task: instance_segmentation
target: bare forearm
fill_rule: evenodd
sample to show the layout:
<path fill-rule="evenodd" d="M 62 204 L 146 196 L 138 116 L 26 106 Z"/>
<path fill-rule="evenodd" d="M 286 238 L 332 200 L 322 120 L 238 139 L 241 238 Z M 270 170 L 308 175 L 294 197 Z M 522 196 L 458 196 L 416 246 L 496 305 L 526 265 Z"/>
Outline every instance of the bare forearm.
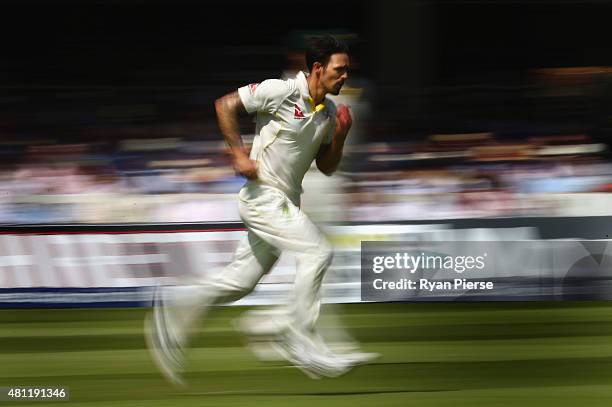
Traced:
<path fill-rule="evenodd" d="M 243 143 L 240 133 L 239 118 L 240 111 L 244 109 L 241 103 L 237 92 L 233 92 L 220 98 L 215 101 L 215 106 L 218 123 L 221 131 L 229 148 L 231 153 L 234 157 L 245 154 Z"/>
<path fill-rule="evenodd" d="M 335 172 L 339 165 L 343 154 L 343 149 L 346 138 L 352 124 L 352 118 L 348 107 L 344 105 L 339 105 L 336 114 L 336 122 L 331 144 L 323 147 L 319 151 L 316 161 L 317 166 L 321 172 L 328 176 Z"/>
<path fill-rule="evenodd" d="M 257 166 L 255 162 L 249 159 L 248 155 L 244 148 L 242 139 L 240 134 L 239 117 L 239 113 L 246 111 L 242 102 L 237 92 L 233 92 L 215 101 L 215 107 L 219 126 L 229 147 L 232 158 L 234 168 L 237 173 L 251 180 L 257 179 Z"/>
<path fill-rule="evenodd" d="M 345 137 L 341 137 L 335 135 L 332 140 L 331 144 L 324 150 L 321 153 L 317 158 L 317 166 L 321 172 L 322 172 L 326 175 L 330 175 L 337 170 L 342 159 Z"/>

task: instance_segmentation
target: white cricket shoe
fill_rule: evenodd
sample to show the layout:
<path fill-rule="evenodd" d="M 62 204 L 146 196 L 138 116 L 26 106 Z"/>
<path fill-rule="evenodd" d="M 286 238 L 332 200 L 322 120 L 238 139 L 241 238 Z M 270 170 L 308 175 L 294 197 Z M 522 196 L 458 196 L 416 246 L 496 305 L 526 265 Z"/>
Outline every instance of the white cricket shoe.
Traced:
<path fill-rule="evenodd" d="M 355 366 L 369 363 L 381 357 L 381 354 L 373 352 L 352 351 L 347 353 L 340 353 L 339 356 L 343 359 L 348 361 Z"/>
<path fill-rule="evenodd" d="M 338 356 L 330 352 L 321 352 L 308 338 L 295 334 L 289 329 L 281 341 L 277 342 L 279 351 L 283 356 L 287 360 L 311 378 L 316 379 L 323 377 L 337 377 L 346 373 L 353 367 L 353 363 L 349 360 Z"/>
<path fill-rule="evenodd" d="M 355 366 L 368 363 L 382 356 L 378 353 L 362 352 L 356 342 L 333 342 L 329 345 L 317 331 L 309 337 L 313 344 L 320 353 L 328 355 L 330 354 Z"/>
<path fill-rule="evenodd" d="M 168 324 L 163 295 L 163 287 L 159 287 L 155 289 L 153 296 L 153 311 L 146 316 L 144 329 L 146 341 L 153 360 L 162 374 L 170 383 L 176 387 L 187 387 L 183 378 L 184 366 L 184 355 L 181 347 L 168 328 Z"/>
<path fill-rule="evenodd" d="M 361 352 L 357 344 L 352 341 L 327 344 L 319 333 L 314 333 L 302 339 L 298 339 L 300 335 L 293 334 L 293 339 L 288 339 L 286 333 L 290 324 L 285 311 L 276 309 L 250 310 L 234 321 L 234 327 L 245 336 L 249 349 L 258 360 L 266 362 L 275 362 L 287 360 L 301 369 L 310 377 L 317 378 L 324 376 L 336 376 L 339 369 L 341 374 L 345 371 L 349 371 L 350 367 L 368 363 L 380 357 L 378 353 Z M 315 368 L 309 370 L 308 365 L 330 365 L 335 366 L 331 374 L 322 373 Z M 309 355 L 311 362 L 304 360 L 305 356 L 300 357 L 300 355 Z M 302 352 L 297 350 L 304 343 Z"/>

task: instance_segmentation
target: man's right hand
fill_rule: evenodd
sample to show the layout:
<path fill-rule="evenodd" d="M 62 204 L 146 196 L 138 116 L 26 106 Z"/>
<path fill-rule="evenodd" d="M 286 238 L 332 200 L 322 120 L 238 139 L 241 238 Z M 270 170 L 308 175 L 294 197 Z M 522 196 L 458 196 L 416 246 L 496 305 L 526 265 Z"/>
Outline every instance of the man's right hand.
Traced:
<path fill-rule="evenodd" d="M 257 171 L 257 165 L 256 161 L 252 160 L 246 155 L 239 155 L 234 158 L 233 163 L 235 171 L 239 174 L 247 178 L 247 179 L 254 180 L 258 178 Z"/>
<path fill-rule="evenodd" d="M 336 126 L 335 135 L 344 139 L 345 139 L 352 125 L 352 119 L 349 107 L 345 105 L 339 105 L 337 109 Z"/>

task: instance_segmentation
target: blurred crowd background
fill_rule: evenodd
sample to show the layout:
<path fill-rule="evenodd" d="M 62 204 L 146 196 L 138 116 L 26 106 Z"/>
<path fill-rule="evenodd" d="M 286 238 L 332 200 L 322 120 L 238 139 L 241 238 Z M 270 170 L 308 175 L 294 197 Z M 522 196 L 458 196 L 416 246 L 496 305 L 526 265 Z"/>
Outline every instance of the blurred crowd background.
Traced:
<path fill-rule="evenodd" d="M 352 50 L 353 72 L 337 102 L 351 105 L 355 121 L 340 173 L 328 179 L 314 169 L 305 180 L 304 206 L 321 220 L 369 222 L 488 217 L 612 215 L 612 166 L 610 150 L 612 131 L 612 55 L 607 26 L 612 4 L 598 1 L 450 1 L 380 2 L 329 0 L 324 3 L 267 1 L 258 3 L 231 0 L 223 2 L 167 1 L 23 1 L 7 1 L 2 12 L 0 82 L 0 224 L 230 221 L 239 220 L 235 198 L 244 180 L 235 176 L 212 110 L 214 99 L 250 82 L 289 76 L 304 66 L 302 49 L 307 38 L 329 32 L 348 42 Z M 247 143 L 253 139 L 254 124 L 246 117 L 242 125 Z"/>

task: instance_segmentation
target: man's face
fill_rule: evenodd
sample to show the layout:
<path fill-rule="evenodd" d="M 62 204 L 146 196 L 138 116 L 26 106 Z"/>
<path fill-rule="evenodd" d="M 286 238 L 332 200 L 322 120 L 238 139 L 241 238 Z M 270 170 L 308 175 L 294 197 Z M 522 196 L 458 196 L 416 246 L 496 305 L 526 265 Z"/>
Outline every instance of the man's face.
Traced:
<path fill-rule="evenodd" d="M 321 68 L 320 83 L 327 93 L 334 95 L 338 95 L 344 83 L 348 77 L 349 63 L 349 58 L 347 54 L 343 53 L 339 53 L 335 54 L 332 54 L 327 65 Z"/>

